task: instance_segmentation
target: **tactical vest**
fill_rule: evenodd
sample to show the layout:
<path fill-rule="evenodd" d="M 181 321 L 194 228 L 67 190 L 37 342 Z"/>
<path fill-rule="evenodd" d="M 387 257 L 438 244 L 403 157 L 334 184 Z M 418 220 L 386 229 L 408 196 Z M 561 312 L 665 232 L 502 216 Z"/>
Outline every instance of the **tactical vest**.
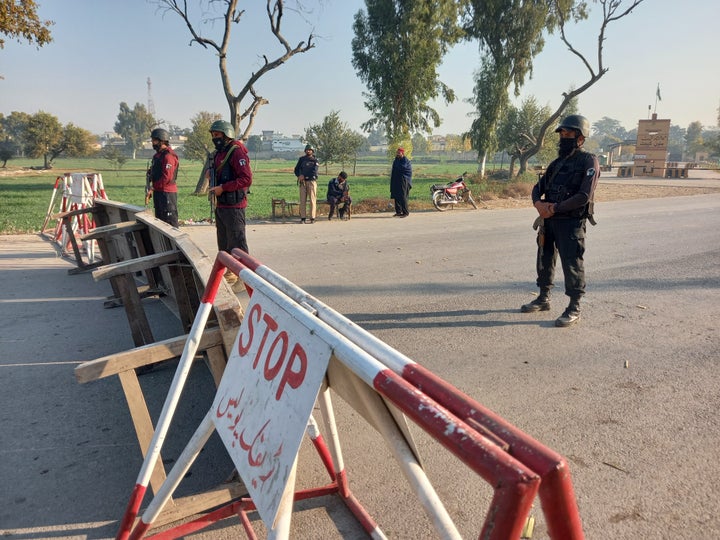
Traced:
<path fill-rule="evenodd" d="M 580 150 L 568 159 L 556 161 L 553 167 L 545 173 L 541 192 L 544 192 L 546 202 L 560 203 L 577 194 L 588 169 L 587 165 L 590 154 L 584 151 Z M 566 213 L 556 214 L 556 217 L 574 217 L 578 218 L 585 217 L 592 213 L 592 200 L 584 206 Z"/>
<path fill-rule="evenodd" d="M 217 185 L 221 185 L 234 179 L 234 175 L 228 159 L 236 147 L 237 146 L 233 146 L 228 149 L 228 154 L 221 165 L 221 169 L 216 171 L 216 179 Z M 221 205 L 233 206 L 239 204 L 245 196 L 244 190 L 237 190 L 235 191 L 223 191 L 217 199 L 217 203 Z"/>

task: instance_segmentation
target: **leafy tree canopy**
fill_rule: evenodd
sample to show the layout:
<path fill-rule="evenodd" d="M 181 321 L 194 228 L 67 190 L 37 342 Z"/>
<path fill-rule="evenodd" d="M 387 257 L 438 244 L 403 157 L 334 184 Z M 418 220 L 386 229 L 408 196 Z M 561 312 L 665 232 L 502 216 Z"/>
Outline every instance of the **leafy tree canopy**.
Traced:
<path fill-rule="evenodd" d="M 117 121 L 114 126 L 114 131 L 124 139 L 127 146 L 132 154 L 132 158 L 135 159 L 137 150 L 142 147 L 142 143 L 148 139 L 151 131 L 156 125 L 156 121 L 143 104 L 137 102 L 132 110 L 126 102 L 121 102 Z"/>
<path fill-rule="evenodd" d="M 427 102 L 441 96 L 448 103 L 455 100 L 453 90 L 439 80 L 437 70 L 449 46 L 460 40 L 462 33 L 457 22 L 465 0 L 366 0 L 366 11 L 360 10 L 355 16 L 353 25 L 354 37 L 352 41 L 353 63 L 359 77 L 368 87 L 365 104 L 372 117 L 362 126 L 366 131 L 383 126 L 391 142 L 417 131 L 430 132 L 441 124 L 439 115 Z"/>
<path fill-rule="evenodd" d="M 49 27 L 55 23 L 49 20 L 41 21 L 37 13 L 38 6 L 34 0 L 0 0 L 0 49 L 4 48 L 5 41 L 2 36 L 4 35 L 19 42 L 23 39 L 40 47 L 52 41 Z"/>

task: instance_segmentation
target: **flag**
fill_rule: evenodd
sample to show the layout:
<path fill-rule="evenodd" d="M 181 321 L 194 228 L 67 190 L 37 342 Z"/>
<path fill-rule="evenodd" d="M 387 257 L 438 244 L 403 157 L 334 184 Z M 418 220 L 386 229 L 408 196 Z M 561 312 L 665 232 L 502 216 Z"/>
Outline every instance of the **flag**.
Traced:
<path fill-rule="evenodd" d="M 657 100 L 661 101 L 662 100 L 660 90 L 659 83 L 658 83 L 656 92 L 656 96 Z"/>

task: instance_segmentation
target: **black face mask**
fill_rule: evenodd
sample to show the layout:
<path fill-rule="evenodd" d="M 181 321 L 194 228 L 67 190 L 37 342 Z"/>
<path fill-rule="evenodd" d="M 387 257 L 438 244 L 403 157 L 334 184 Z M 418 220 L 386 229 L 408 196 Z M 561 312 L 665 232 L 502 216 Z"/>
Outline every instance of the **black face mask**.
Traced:
<path fill-rule="evenodd" d="M 225 145 L 225 139 L 220 137 L 216 137 L 218 138 L 212 138 L 212 142 L 215 148 L 219 151 L 223 149 Z"/>
<path fill-rule="evenodd" d="M 161 144 L 159 143 L 152 143 L 152 147 L 157 153 L 160 149 L 161 147 Z"/>
<path fill-rule="evenodd" d="M 560 138 L 558 145 L 558 153 L 559 157 L 564 158 L 569 156 L 577 147 L 577 138 Z"/>

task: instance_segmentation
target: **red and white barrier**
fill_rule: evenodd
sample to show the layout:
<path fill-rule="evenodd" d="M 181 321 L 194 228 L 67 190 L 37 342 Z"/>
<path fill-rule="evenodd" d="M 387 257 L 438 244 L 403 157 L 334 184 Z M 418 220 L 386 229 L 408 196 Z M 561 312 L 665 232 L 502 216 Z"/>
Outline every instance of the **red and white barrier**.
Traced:
<path fill-rule="evenodd" d="M 218 254 L 202 304 L 211 304 L 226 267 L 239 275 L 253 294 L 214 404 L 131 534 L 130 530 L 149 480 L 151 451 L 145 461 L 117 538 L 143 539 L 212 432 L 223 426 L 225 445 L 253 498 L 243 498 L 197 520 L 152 537 L 177 538 L 228 516 L 239 515 L 249 537 L 254 538 L 246 512 L 257 508 L 274 538 L 287 538 L 293 500 L 338 492 L 372 538 L 385 538 L 381 531 L 349 490 L 337 436 L 328 387 L 318 388 L 317 376 L 303 393 L 314 391 L 331 437 L 328 449 L 308 411 L 306 429 L 332 479 L 331 485 L 293 493 L 298 449 L 286 438 L 287 427 L 271 425 L 282 422 L 283 414 L 270 415 L 260 429 L 254 424 L 260 415 L 250 413 L 258 395 L 272 406 L 284 400 L 286 390 L 302 388 L 310 371 L 303 357 L 312 346 L 327 347 L 350 375 L 342 382 L 351 386 L 370 422 L 383 436 L 441 538 L 461 537 L 418 462 L 413 445 L 380 397 L 395 406 L 492 486 L 495 494 L 479 537 L 490 539 L 519 538 L 535 496 L 546 480 L 549 486 L 541 497 L 552 538 L 583 539 L 568 470 L 564 460 L 423 368 L 237 249 L 232 256 L 222 252 Z M 184 380 L 172 386 L 168 401 L 178 399 Z M 196 318 L 191 336 L 206 323 Z M 321 350 L 312 356 L 313 365 L 326 355 Z M 550 463 L 560 467 L 558 474 L 544 468 Z M 521 456 L 535 464 L 541 473 L 521 461 Z M 331 386 L 336 376 L 342 378 L 342 370 L 327 378 Z M 251 445 L 245 435 L 247 430 L 256 435 Z M 253 383 L 250 371 L 264 374 Z M 509 442 L 510 451 L 503 450 L 502 442 Z M 161 444 L 164 433 L 152 438 Z M 299 393 L 291 399 L 308 398 Z M 272 490 L 263 491 L 266 485 L 274 486 Z M 172 415 L 172 407 L 162 413 Z M 169 421 L 162 416 L 160 426 Z"/>
<path fill-rule="evenodd" d="M 88 233 L 96 226 L 91 212 L 78 212 L 91 207 L 96 198 L 107 199 L 101 174 L 97 173 L 65 173 L 63 177 L 56 178 L 47 212 L 40 233 L 44 233 L 54 214 L 55 202 L 59 188 L 62 182 L 62 197 L 59 207 L 59 214 L 64 214 L 70 212 L 77 212 L 70 217 L 70 232 L 63 224 L 63 218 L 58 219 L 54 229 L 53 240 L 60 245 L 63 254 L 68 253 L 71 242 L 69 235 L 80 236 Z M 95 257 L 96 242 L 92 240 L 83 242 L 83 247 L 89 263 L 92 263 Z"/>

